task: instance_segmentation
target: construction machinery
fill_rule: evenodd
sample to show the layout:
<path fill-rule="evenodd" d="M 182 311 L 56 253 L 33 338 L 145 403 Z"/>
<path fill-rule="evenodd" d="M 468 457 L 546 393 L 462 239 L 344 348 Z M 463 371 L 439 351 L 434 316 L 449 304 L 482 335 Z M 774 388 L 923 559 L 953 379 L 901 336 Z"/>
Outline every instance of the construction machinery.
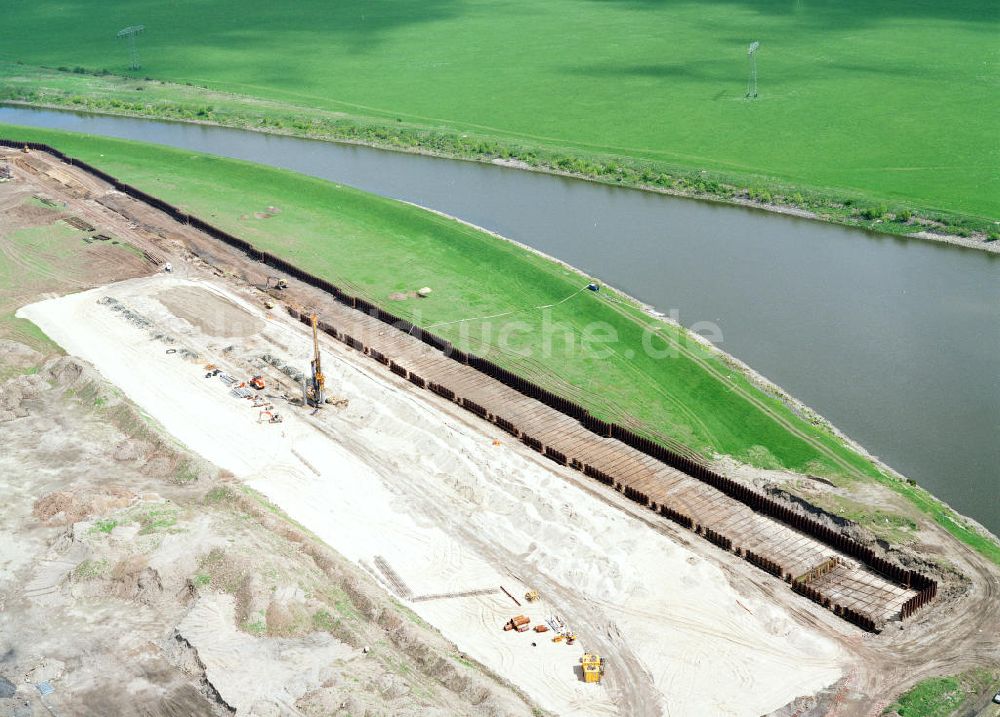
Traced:
<path fill-rule="evenodd" d="M 319 347 L 318 330 L 318 317 L 314 312 L 311 317 L 311 323 L 313 336 L 314 356 L 311 362 L 311 375 L 309 384 L 306 391 L 306 400 L 308 404 L 316 408 L 320 408 L 324 404 L 325 398 L 325 378 L 321 369 L 321 360 Z"/>
<path fill-rule="evenodd" d="M 580 659 L 583 676 L 583 681 L 587 683 L 599 683 L 604 675 L 605 667 L 605 660 L 595 653 L 588 652 L 583 654 Z"/>
<path fill-rule="evenodd" d="M 517 615 L 510 620 L 505 624 L 503 630 L 508 631 L 515 630 L 519 632 L 526 632 L 530 627 L 530 618 L 524 615 Z"/>
<path fill-rule="evenodd" d="M 262 376 L 256 375 L 249 380 L 249 385 L 253 388 L 259 391 L 265 389 L 265 383 Z"/>
<path fill-rule="evenodd" d="M 525 593 L 525 600 L 530 603 L 539 600 L 539 594 L 537 590 L 532 589 Z"/>

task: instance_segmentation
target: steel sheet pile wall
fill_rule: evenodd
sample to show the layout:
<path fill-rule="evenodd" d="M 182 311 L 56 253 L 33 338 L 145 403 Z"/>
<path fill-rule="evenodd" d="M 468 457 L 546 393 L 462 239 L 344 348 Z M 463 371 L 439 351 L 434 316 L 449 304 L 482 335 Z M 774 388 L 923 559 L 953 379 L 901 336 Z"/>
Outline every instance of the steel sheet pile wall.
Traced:
<path fill-rule="evenodd" d="M 665 517 L 688 529 L 694 529 L 694 522 L 692 518 L 669 507 L 662 504 L 659 509 L 660 514 Z"/>
<path fill-rule="evenodd" d="M 759 568 L 775 576 L 780 578 L 784 576 L 785 572 L 782 566 L 776 562 L 758 554 L 748 550 L 744 552 L 744 558 L 749 562 Z"/>
<path fill-rule="evenodd" d="M 453 359 L 465 363 L 515 389 L 568 415 L 579 416 L 580 424 L 600 437 L 611 437 L 685 472 L 756 510 L 818 539 L 859 560 L 891 580 L 906 587 L 927 583 L 927 589 L 907 602 L 900 617 L 908 617 L 934 595 L 936 585 L 926 577 L 889 562 L 859 543 L 812 519 L 802 515 L 744 485 L 731 480 L 686 457 L 675 453 L 619 425 L 607 423 L 590 415 L 580 406 L 563 411 L 570 403 L 534 386 L 527 380 L 475 355 L 458 351 L 447 341 L 404 323 L 403 328 L 429 345 L 449 353 Z M 837 603 L 816 589 L 794 581 L 779 562 L 733 544 L 732 539 L 710 528 L 695 523 L 691 518 L 668 506 L 654 504 L 647 494 L 615 480 L 613 476 L 573 458 L 532 436 L 524 434 L 512 421 L 492 414 L 483 406 L 470 399 L 459 396 L 446 386 L 432 382 L 427 388 L 519 438 L 523 443 L 561 465 L 570 465 L 602 483 L 612 487 L 640 505 L 647 506 L 680 525 L 693 530 L 724 550 L 734 552 L 762 570 L 792 583 L 793 589 L 862 628 L 874 631 L 880 627 L 872 617 Z M 420 385 L 424 382 L 401 365 L 329 326 L 326 332 L 383 363 L 387 363 L 394 372 Z M 367 301 L 355 298 L 354 307 L 386 323 L 397 324 L 403 320 L 384 312 L 378 311 Z M 308 324 L 309 319 L 290 308 L 291 315 Z"/>
<path fill-rule="evenodd" d="M 762 514 L 787 525 L 851 557 L 900 586 L 920 591 L 903 605 L 900 616 L 905 619 L 936 596 L 937 584 L 930 578 L 886 561 L 861 543 L 746 486 L 712 471 L 691 453 L 685 455 L 618 424 L 606 422 L 590 414 L 584 406 L 560 396 L 487 359 L 456 349 L 451 343 L 359 297 L 352 296 L 330 282 L 307 273 L 282 258 L 274 256 L 163 201 L 149 195 L 89 165 L 42 144 L 0 139 L 0 146 L 45 151 L 111 184 L 115 189 L 164 212 L 177 221 L 193 227 L 274 269 L 328 294 L 347 307 L 358 310 L 425 343 L 455 361 L 468 366 L 514 390 L 576 420 L 596 437 L 613 439 L 702 482 Z M 326 334 L 388 366 L 396 374 L 488 420 L 560 465 L 569 465 L 678 524 L 695 531 L 724 550 L 734 552 L 761 569 L 791 583 L 794 590 L 868 631 L 879 627 L 871 617 L 838 604 L 803 581 L 793 579 L 776 560 L 733 545 L 732 539 L 693 521 L 691 517 L 666 505 L 657 505 L 649 496 L 608 474 L 530 436 L 510 420 L 490 413 L 485 407 L 436 382 L 428 382 L 401 364 L 323 321 L 319 326 Z M 310 318 L 290 307 L 290 315 L 308 325 Z"/>
<path fill-rule="evenodd" d="M 901 619 L 905 619 L 912 616 L 918 609 L 934 599 L 937 593 L 937 582 L 920 574 L 914 574 L 918 579 L 910 586 L 919 590 L 918 594 L 910 599 L 902 606 L 901 613 Z"/>

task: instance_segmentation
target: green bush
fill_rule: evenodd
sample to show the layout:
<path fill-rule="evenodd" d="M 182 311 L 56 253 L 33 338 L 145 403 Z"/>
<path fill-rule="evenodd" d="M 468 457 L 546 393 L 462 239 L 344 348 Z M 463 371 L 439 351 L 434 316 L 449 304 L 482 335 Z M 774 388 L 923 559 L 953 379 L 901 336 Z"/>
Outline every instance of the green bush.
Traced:
<path fill-rule="evenodd" d="M 883 204 L 880 205 L 872 206 L 861 209 L 858 213 L 860 217 L 869 220 L 875 220 L 882 219 L 887 213 L 887 207 Z"/>
<path fill-rule="evenodd" d="M 103 520 L 99 520 L 94 524 L 93 529 L 98 532 L 106 534 L 110 534 L 118 524 L 118 521 L 114 519 L 107 519 Z"/>

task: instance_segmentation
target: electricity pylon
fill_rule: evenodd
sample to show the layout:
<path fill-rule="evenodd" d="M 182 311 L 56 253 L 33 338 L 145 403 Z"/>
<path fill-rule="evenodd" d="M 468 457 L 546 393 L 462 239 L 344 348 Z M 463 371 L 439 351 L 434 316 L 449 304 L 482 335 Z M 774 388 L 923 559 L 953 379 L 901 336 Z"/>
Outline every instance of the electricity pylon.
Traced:
<path fill-rule="evenodd" d="M 138 50 L 136 42 L 136 36 L 144 30 L 144 25 L 136 25 L 124 28 L 117 33 L 117 37 L 126 40 L 128 44 L 131 71 L 140 69 Z"/>
<path fill-rule="evenodd" d="M 757 80 L 756 53 L 759 47 L 759 42 L 755 41 L 749 45 L 748 50 L 749 73 L 746 94 L 746 98 L 758 98 Z"/>

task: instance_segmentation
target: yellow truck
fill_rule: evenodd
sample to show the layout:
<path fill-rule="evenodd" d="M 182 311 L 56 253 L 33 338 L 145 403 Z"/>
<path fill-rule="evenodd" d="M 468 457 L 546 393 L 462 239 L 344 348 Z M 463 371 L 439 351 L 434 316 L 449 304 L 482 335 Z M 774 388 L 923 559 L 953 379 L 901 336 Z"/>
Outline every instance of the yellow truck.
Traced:
<path fill-rule="evenodd" d="M 605 665 L 605 660 L 596 654 L 588 652 L 581 656 L 580 661 L 582 668 L 584 682 L 589 683 L 599 683 L 604 675 Z"/>

